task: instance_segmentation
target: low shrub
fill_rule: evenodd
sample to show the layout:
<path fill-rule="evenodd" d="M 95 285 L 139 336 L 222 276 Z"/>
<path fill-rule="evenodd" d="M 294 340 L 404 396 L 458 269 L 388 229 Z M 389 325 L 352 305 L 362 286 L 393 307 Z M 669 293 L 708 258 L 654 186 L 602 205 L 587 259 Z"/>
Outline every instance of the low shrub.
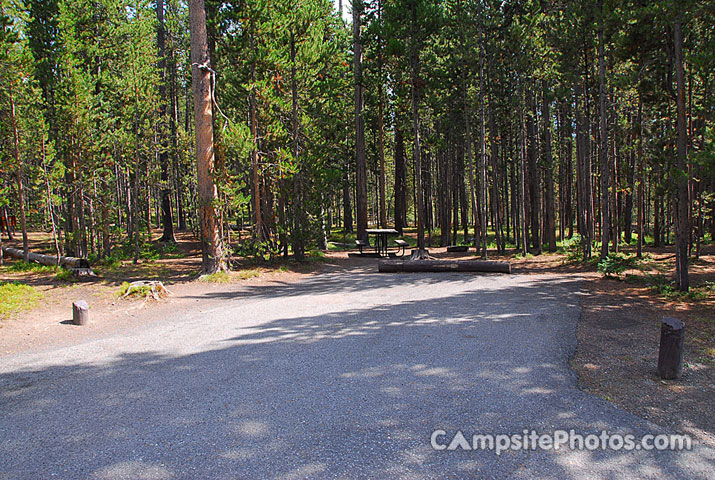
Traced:
<path fill-rule="evenodd" d="M 598 271 L 606 277 L 613 277 L 611 276 L 619 277 L 624 271 L 638 267 L 638 260 L 635 256 L 622 253 L 611 253 L 605 258 L 599 261 L 597 267 Z"/>

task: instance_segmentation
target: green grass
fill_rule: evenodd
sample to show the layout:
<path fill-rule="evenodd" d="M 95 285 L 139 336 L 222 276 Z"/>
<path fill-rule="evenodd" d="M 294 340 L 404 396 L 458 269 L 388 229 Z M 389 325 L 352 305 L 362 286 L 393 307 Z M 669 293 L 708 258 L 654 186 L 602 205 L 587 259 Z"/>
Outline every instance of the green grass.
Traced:
<path fill-rule="evenodd" d="M 151 287 L 147 286 L 142 286 L 140 287 L 134 287 L 131 292 L 128 296 L 135 297 L 143 298 L 151 294 Z M 117 294 L 118 297 L 122 297 L 127 294 L 127 292 L 131 286 L 129 282 L 123 282 L 118 291 Z"/>
<path fill-rule="evenodd" d="M 47 273 L 59 273 L 63 269 L 54 265 L 50 266 L 37 263 L 33 262 L 26 262 L 23 260 L 18 260 L 2 268 L 8 272 L 18 272 Z"/>
<path fill-rule="evenodd" d="M 261 275 L 261 273 L 260 269 L 247 269 L 245 270 L 241 270 L 234 273 L 234 277 L 240 280 L 246 280 L 248 279 L 257 277 Z"/>
<path fill-rule="evenodd" d="M 74 276 L 70 270 L 64 269 L 59 270 L 55 275 L 55 279 L 62 282 L 72 282 L 76 280 L 75 276 Z"/>
<path fill-rule="evenodd" d="M 199 277 L 199 281 L 211 283 L 225 284 L 237 280 L 245 280 L 257 277 L 261 275 L 262 271 L 260 268 L 251 268 L 247 269 L 244 269 L 231 272 L 222 271 L 211 274 L 203 275 Z"/>
<path fill-rule="evenodd" d="M 32 262 L 25 262 L 22 260 L 18 260 L 2 268 L 3 271 L 16 273 L 17 272 L 29 272 L 39 274 L 54 274 L 56 280 L 63 282 L 71 282 L 75 280 L 74 276 L 70 270 L 60 267 L 54 265 L 50 266 L 40 264 Z"/>
<path fill-rule="evenodd" d="M 0 282 L 0 318 L 6 318 L 21 311 L 34 308 L 37 303 L 43 296 L 42 292 L 38 291 L 33 287 L 16 282 Z"/>
<path fill-rule="evenodd" d="M 311 262 L 322 262 L 326 260 L 326 256 L 324 252 L 320 250 L 316 249 L 312 249 L 307 252 L 307 254 L 306 259 Z"/>
<path fill-rule="evenodd" d="M 715 296 L 715 282 L 706 281 L 703 285 L 695 286 L 691 286 L 687 292 L 682 292 L 678 290 L 675 281 L 665 274 L 658 273 L 656 274 L 646 274 L 643 281 L 647 286 L 654 290 L 667 299 L 684 301 L 689 300 L 699 301 L 708 299 Z M 636 281 L 632 280 L 633 284 Z"/>
<path fill-rule="evenodd" d="M 225 271 L 220 271 L 215 273 L 203 275 L 199 277 L 199 280 L 203 282 L 214 283 L 231 283 L 231 277 L 229 273 Z"/>

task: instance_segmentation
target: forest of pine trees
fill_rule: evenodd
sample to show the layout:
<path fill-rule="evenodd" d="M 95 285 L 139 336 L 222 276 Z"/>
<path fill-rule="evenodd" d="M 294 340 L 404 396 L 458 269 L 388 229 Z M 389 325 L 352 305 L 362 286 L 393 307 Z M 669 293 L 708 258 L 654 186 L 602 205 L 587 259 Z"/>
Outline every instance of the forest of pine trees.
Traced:
<path fill-rule="evenodd" d="M 153 228 L 163 231 L 161 242 L 174 242 L 175 231 L 192 230 L 203 241 L 205 273 L 227 268 L 226 255 L 235 252 L 303 258 L 310 249 L 325 249 L 330 232 L 341 231 L 363 237 L 368 226 L 394 227 L 401 232 L 416 226 L 418 248 L 464 242 L 475 245 L 479 255 L 555 251 L 564 241 L 580 245 L 584 259 L 632 247 L 640 256 L 645 246 L 675 248 L 678 288 L 688 289 L 687 263 L 715 233 L 715 3 L 700 0 L 586 0 L 579 2 L 544 0 L 356 0 L 333 3 L 329 0 L 0 0 L 0 208 L 5 226 L 15 217 L 18 237 L 35 228 L 51 233 L 58 254 L 95 258 L 109 257 L 121 249 L 132 252 L 136 261 Z"/>

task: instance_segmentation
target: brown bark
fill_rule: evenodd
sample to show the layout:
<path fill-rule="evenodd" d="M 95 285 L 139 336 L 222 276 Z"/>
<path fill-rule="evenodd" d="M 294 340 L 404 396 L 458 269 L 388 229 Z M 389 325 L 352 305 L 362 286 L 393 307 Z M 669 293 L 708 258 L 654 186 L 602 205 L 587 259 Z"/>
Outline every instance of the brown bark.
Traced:
<path fill-rule="evenodd" d="M 394 153 L 395 169 L 395 185 L 394 189 L 395 193 L 395 205 L 394 209 L 395 221 L 395 229 L 402 234 L 404 229 L 407 225 L 406 219 L 407 207 L 407 196 L 406 171 L 404 145 L 404 140 L 401 128 L 397 123 L 395 126 L 395 149 Z"/>
<path fill-rule="evenodd" d="M 688 252 L 690 228 L 689 222 L 688 181 L 687 156 L 687 137 L 685 111 L 685 86 L 682 47 L 683 42 L 681 17 L 677 17 L 674 26 L 674 40 L 676 79 L 677 87 L 676 95 L 677 115 L 677 173 L 676 182 L 677 186 L 676 207 L 676 276 L 679 291 L 688 291 L 689 287 L 688 264 Z"/>
<path fill-rule="evenodd" d="M 12 87 L 9 87 L 9 96 L 11 119 L 11 123 L 13 131 L 13 140 L 16 174 L 17 188 L 21 227 L 23 243 L 24 257 L 25 262 L 29 262 L 29 251 L 27 231 L 27 225 L 25 207 L 25 194 L 23 180 L 24 173 L 23 164 L 20 158 L 20 144 L 16 113 L 16 105 L 14 99 Z"/>
<path fill-rule="evenodd" d="M 519 97 L 519 155 L 520 159 L 519 178 L 519 211 L 518 209 L 520 223 L 519 224 L 521 250 L 523 255 L 526 255 L 528 250 L 527 229 L 526 222 L 527 208 L 526 204 L 527 202 L 526 195 L 527 191 L 526 182 L 526 165 L 527 161 L 526 135 L 526 128 L 524 114 L 524 95 L 520 90 Z"/>
<path fill-rule="evenodd" d="M 380 225 L 383 229 L 387 227 L 386 190 L 386 182 L 384 128 L 384 106 L 383 63 L 384 64 L 381 32 L 382 24 L 382 1 L 378 0 L 377 6 L 378 24 L 377 44 L 378 54 L 378 141 L 379 173 L 378 177 L 379 185 L 379 217 Z"/>
<path fill-rule="evenodd" d="M 299 138 L 298 100 L 297 83 L 296 48 L 295 33 L 291 31 L 290 36 L 291 80 L 291 101 L 292 147 L 294 160 L 298 167 L 296 172 L 293 177 L 293 198 L 292 207 L 293 211 L 292 246 L 294 257 L 298 260 L 303 260 L 305 253 L 305 242 L 304 233 L 307 226 L 303 201 L 303 174 L 299 159 L 300 155 Z"/>
<path fill-rule="evenodd" d="M 362 52 L 361 19 L 364 6 L 362 0 L 353 0 L 353 14 L 354 82 L 354 104 L 355 112 L 354 117 L 356 141 L 356 181 L 357 193 L 356 197 L 357 217 L 357 239 L 367 240 L 367 235 L 365 231 L 367 227 L 367 177 L 365 153 L 364 118 L 363 114 L 364 100 L 362 66 Z"/>
<path fill-rule="evenodd" d="M 207 39 L 205 6 L 203 0 L 189 0 L 190 16 L 192 76 L 196 139 L 197 175 L 202 255 L 202 271 L 206 274 L 213 273 L 227 268 L 224 255 L 222 240 L 219 234 L 217 208 L 218 198 L 217 189 L 214 179 L 215 160 L 214 151 L 213 120 L 212 89 L 210 62 Z"/>
<path fill-rule="evenodd" d="M 603 27 L 601 18 L 598 33 L 599 76 L 600 104 L 600 132 L 599 161 L 601 168 L 601 247 L 600 257 L 604 259 L 609 253 L 610 229 L 611 225 L 609 201 L 610 177 L 610 166 L 608 156 L 608 133 L 607 110 L 606 73 L 604 49 Z M 603 0 L 599 0 L 600 16 L 603 17 Z"/>
<path fill-rule="evenodd" d="M 545 233 L 548 244 L 548 250 L 552 252 L 556 251 L 556 240 L 555 217 L 556 208 L 555 201 L 555 191 L 553 175 L 552 141 L 551 136 L 551 125 L 550 102 L 548 88 L 546 81 L 543 81 L 543 97 L 542 109 L 543 131 L 544 172 L 546 183 Z"/>
<path fill-rule="evenodd" d="M 637 257 L 642 258 L 643 236 L 645 231 L 644 226 L 645 217 L 644 212 L 644 205 L 645 201 L 644 194 L 645 172 L 644 165 L 642 121 L 642 103 L 639 96 L 638 105 L 638 116 L 637 120 L 638 124 L 637 130 L 638 138 L 637 140 L 638 144 L 638 183 L 637 192 L 638 196 L 637 215 L 637 226 L 638 230 L 637 249 Z"/>
<path fill-rule="evenodd" d="M 422 156 L 420 140 L 420 131 L 419 110 L 418 106 L 419 100 L 419 53 L 416 36 L 417 35 L 416 26 L 417 19 L 416 6 L 413 2 L 411 5 L 411 35 L 410 56 L 411 78 L 411 90 L 412 124 L 414 139 L 414 150 L 415 172 L 416 183 L 415 190 L 417 209 L 417 256 L 425 256 L 425 245 L 424 230 L 425 215 L 424 194 L 422 176 L 423 172 L 422 163 Z"/>
<path fill-rule="evenodd" d="M 258 137 L 257 114 L 257 105 L 255 89 L 256 73 L 256 64 L 254 59 L 250 66 L 251 88 L 249 95 L 249 106 L 250 126 L 251 136 L 254 143 L 254 147 L 251 151 L 252 193 L 254 220 L 254 238 L 259 242 L 265 242 L 267 239 L 267 233 L 264 228 L 261 204 L 261 184 L 258 160 Z M 255 27 L 251 20 L 250 27 L 250 50 L 255 54 Z"/>
<path fill-rule="evenodd" d="M 158 88 L 160 106 L 159 111 L 162 128 L 160 129 L 161 145 L 158 157 L 161 170 L 161 220 L 163 232 L 160 242 L 175 242 L 173 227 L 173 219 L 171 207 L 171 191 L 169 179 L 170 160 L 169 155 L 169 143 L 165 123 L 168 118 L 167 92 L 166 83 L 167 78 L 166 71 L 166 31 L 164 19 L 164 0 L 156 0 L 157 26 L 158 67 L 160 78 Z"/>
<path fill-rule="evenodd" d="M 541 173 L 538 164 L 539 149 L 537 141 L 536 106 L 533 91 L 527 87 L 527 109 L 526 120 L 527 142 L 527 166 L 529 181 L 529 203 L 531 243 L 533 249 L 536 254 L 541 254 L 543 250 L 541 231 L 541 203 Z"/>
<path fill-rule="evenodd" d="M 582 92 L 581 85 L 577 83 L 575 89 L 575 108 L 578 174 L 579 218 L 579 233 L 581 233 L 584 258 L 590 258 L 593 238 L 593 210 L 591 176 L 590 149 L 588 135 L 585 129 L 581 108 L 581 102 Z"/>
<path fill-rule="evenodd" d="M 478 31 L 479 41 L 479 71 L 480 113 L 480 154 L 478 162 L 479 186 L 479 202 L 478 207 L 479 211 L 480 243 L 480 256 L 485 259 L 487 258 L 487 204 L 486 153 L 486 133 L 485 110 L 484 79 L 484 42 L 482 28 L 482 17 L 481 4 L 480 2 Z"/>
<path fill-rule="evenodd" d="M 467 54 L 466 42 L 464 30 L 461 0 L 457 2 L 457 17 L 460 39 L 461 56 L 460 60 L 461 66 L 460 70 L 461 76 L 462 99 L 465 130 L 465 143 L 467 158 L 467 165 L 469 182 L 471 211 L 473 216 L 474 236 L 471 242 L 476 246 L 477 218 L 477 206 L 475 186 L 475 174 L 474 170 L 471 122 L 471 111 L 469 101 L 467 67 L 466 58 Z M 465 243 L 468 239 L 468 229 L 465 225 Z"/>

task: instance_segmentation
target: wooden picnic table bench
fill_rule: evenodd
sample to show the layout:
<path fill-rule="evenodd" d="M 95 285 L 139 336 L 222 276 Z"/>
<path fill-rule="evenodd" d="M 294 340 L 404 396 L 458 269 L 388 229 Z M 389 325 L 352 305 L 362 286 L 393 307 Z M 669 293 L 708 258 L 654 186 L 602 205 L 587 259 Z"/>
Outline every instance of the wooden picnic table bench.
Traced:
<path fill-rule="evenodd" d="M 356 245 L 361 255 L 363 252 L 363 248 L 369 248 L 370 246 L 369 241 L 358 239 L 356 239 L 355 242 Z"/>
<path fill-rule="evenodd" d="M 408 246 L 410 246 L 409 243 L 404 240 L 400 239 L 395 239 L 395 243 L 398 247 L 398 252 L 400 247 L 401 249 L 401 256 L 405 256 L 405 251 Z"/>

